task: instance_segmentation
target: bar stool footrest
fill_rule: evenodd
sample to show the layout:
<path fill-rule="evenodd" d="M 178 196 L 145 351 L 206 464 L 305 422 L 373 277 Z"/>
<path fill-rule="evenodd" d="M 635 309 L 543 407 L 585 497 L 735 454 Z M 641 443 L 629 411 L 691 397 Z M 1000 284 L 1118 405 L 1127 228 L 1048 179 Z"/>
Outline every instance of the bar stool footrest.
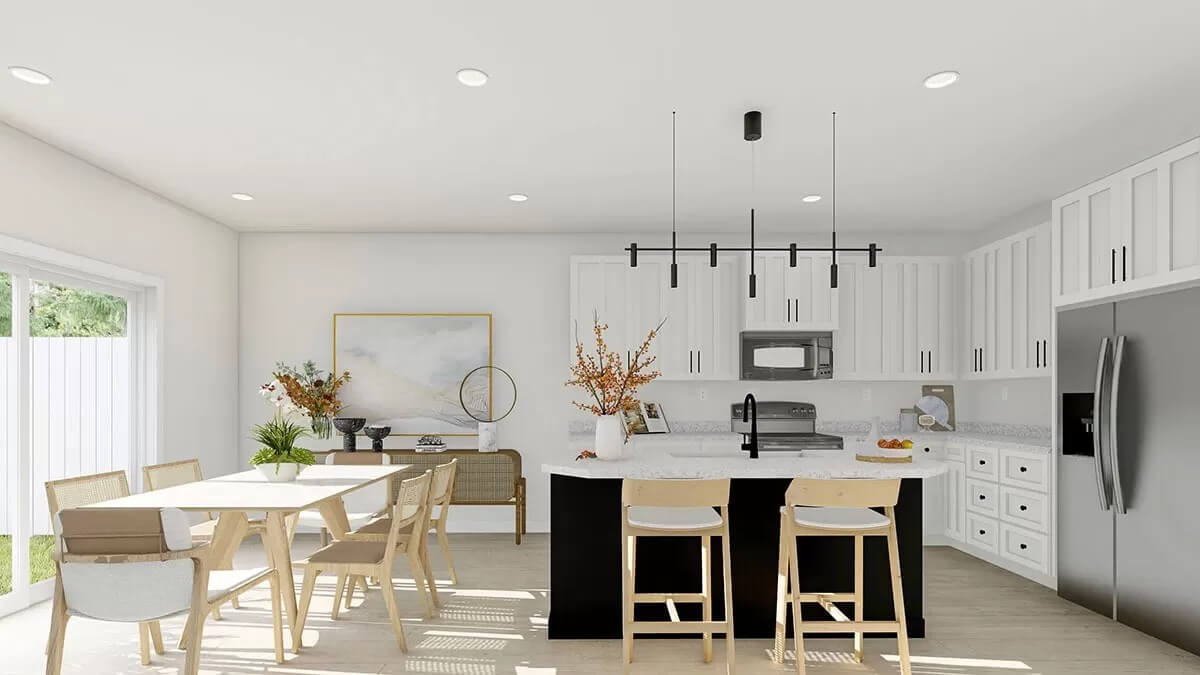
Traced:
<path fill-rule="evenodd" d="M 713 633 L 726 631 L 729 626 L 725 621 L 634 621 L 631 625 L 631 633 Z"/>
<path fill-rule="evenodd" d="M 896 633 L 899 629 L 899 623 L 895 621 L 811 621 L 805 620 L 800 623 L 804 633 L 816 632 L 833 633 L 878 632 Z"/>
<path fill-rule="evenodd" d="M 633 597 L 634 603 L 661 603 L 672 601 L 679 603 L 699 603 L 705 601 L 705 596 L 701 593 L 636 593 Z"/>

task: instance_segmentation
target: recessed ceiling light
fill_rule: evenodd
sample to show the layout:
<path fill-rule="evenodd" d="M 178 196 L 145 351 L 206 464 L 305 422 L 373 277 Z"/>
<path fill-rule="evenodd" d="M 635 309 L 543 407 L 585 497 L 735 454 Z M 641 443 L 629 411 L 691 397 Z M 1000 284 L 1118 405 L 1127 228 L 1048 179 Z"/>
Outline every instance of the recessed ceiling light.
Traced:
<path fill-rule="evenodd" d="M 232 193 L 231 196 L 233 199 L 241 201 L 251 201 L 255 199 L 254 196 L 246 193 Z"/>
<path fill-rule="evenodd" d="M 820 201 L 822 198 L 822 196 L 818 194 L 810 194 L 802 197 L 802 201 L 806 203 L 812 203 Z"/>
<path fill-rule="evenodd" d="M 10 66 L 8 69 L 12 76 L 27 83 L 41 85 L 46 85 L 52 83 L 52 78 L 44 73 L 34 69 L 22 66 Z"/>
<path fill-rule="evenodd" d="M 516 202 L 524 202 L 528 200 L 528 196 L 524 194 L 520 193 L 515 193 L 508 196 L 509 200 Z"/>
<path fill-rule="evenodd" d="M 931 75 L 924 80 L 924 87 L 931 89 L 938 89 L 950 86 L 956 82 L 960 76 L 957 71 L 942 71 Z"/>
<path fill-rule="evenodd" d="M 457 71 L 457 78 L 464 85 L 472 87 L 480 87 L 486 84 L 488 80 L 488 75 L 481 70 L 472 68 L 465 68 Z"/>

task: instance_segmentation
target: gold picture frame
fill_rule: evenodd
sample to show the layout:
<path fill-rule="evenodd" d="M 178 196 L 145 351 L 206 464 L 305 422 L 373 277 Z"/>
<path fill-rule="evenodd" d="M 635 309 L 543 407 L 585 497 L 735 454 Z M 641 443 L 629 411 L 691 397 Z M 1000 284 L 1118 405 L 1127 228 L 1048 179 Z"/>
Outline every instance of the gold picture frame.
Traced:
<path fill-rule="evenodd" d="M 454 312 L 420 313 L 388 312 L 382 313 L 351 312 L 332 314 L 333 373 L 350 370 L 352 379 L 342 391 L 347 416 L 367 417 L 369 424 L 388 424 L 393 427 L 393 436 L 416 437 L 424 435 L 436 435 L 444 437 L 475 437 L 479 434 L 455 430 L 472 427 L 477 423 L 458 404 L 458 388 L 462 377 L 474 367 L 493 364 L 493 315 L 489 313 L 458 313 Z M 411 427 L 416 423 L 404 417 L 389 417 L 387 412 L 389 404 L 370 403 L 355 399 L 355 383 L 361 390 L 365 378 L 389 376 L 391 380 L 402 380 L 407 373 L 388 373 L 385 368 L 371 368 L 367 363 L 377 363 L 385 357 L 394 357 L 397 353 L 387 348 L 388 335 L 372 337 L 363 325 L 357 325 L 363 319 L 448 319 L 451 327 L 476 332 L 480 327 L 452 321 L 458 319 L 486 321 L 486 359 L 479 358 L 482 354 L 467 354 L 461 368 L 449 368 L 453 371 L 462 369 L 453 383 L 440 371 L 437 382 L 421 382 L 420 390 L 434 390 L 435 400 L 430 404 L 429 430 L 415 430 Z M 451 354 L 412 354 L 405 350 L 402 358 L 424 365 L 434 360 L 456 358 Z M 489 410 L 492 406 L 493 391 L 491 374 L 489 370 L 487 399 Z M 405 389 L 391 382 L 391 394 L 405 394 Z M 436 349 L 443 340 L 425 340 L 430 348 Z M 363 346 L 364 342 L 369 344 L 377 353 L 372 354 Z M 375 383 L 375 390 L 387 389 L 388 385 Z M 347 340 L 355 341 L 354 347 L 346 347 Z M 422 395 L 415 393 L 408 398 L 420 399 Z M 347 348 L 356 351 L 353 355 L 346 353 Z M 396 332 L 398 327 L 394 324 L 389 330 Z M 473 336 L 458 336 L 461 340 Z M 350 367 L 350 362 L 356 363 L 357 367 Z M 367 393 L 373 385 L 367 385 Z M 433 330 L 436 325 L 424 330 Z"/>

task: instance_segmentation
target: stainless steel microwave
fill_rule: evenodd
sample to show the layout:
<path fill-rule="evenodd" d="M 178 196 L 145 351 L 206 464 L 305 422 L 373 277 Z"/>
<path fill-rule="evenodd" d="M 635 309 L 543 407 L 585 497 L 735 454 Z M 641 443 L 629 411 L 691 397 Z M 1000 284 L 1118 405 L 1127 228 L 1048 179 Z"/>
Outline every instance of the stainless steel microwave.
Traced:
<path fill-rule="evenodd" d="M 741 333 L 740 355 L 741 359 L 740 380 L 806 380 L 831 379 L 833 375 L 833 337 L 831 332 L 771 331 L 747 331 Z"/>

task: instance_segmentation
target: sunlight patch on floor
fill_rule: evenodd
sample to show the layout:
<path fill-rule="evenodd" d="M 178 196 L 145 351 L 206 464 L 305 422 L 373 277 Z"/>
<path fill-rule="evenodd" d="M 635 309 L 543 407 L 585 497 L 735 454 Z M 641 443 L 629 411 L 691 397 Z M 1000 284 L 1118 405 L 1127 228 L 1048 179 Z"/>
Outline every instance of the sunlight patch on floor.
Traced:
<path fill-rule="evenodd" d="M 918 665 L 1001 669 L 1018 670 L 1033 670 L 1030 666 L 1021 661 L 1013 660 L 985 659 L 953 657 L 918 656 L 914 655 L 910 657 L 911 664 Z M 890 662 L 899 663 L 899 655 L 884 654 L 882 658 Z"/>

